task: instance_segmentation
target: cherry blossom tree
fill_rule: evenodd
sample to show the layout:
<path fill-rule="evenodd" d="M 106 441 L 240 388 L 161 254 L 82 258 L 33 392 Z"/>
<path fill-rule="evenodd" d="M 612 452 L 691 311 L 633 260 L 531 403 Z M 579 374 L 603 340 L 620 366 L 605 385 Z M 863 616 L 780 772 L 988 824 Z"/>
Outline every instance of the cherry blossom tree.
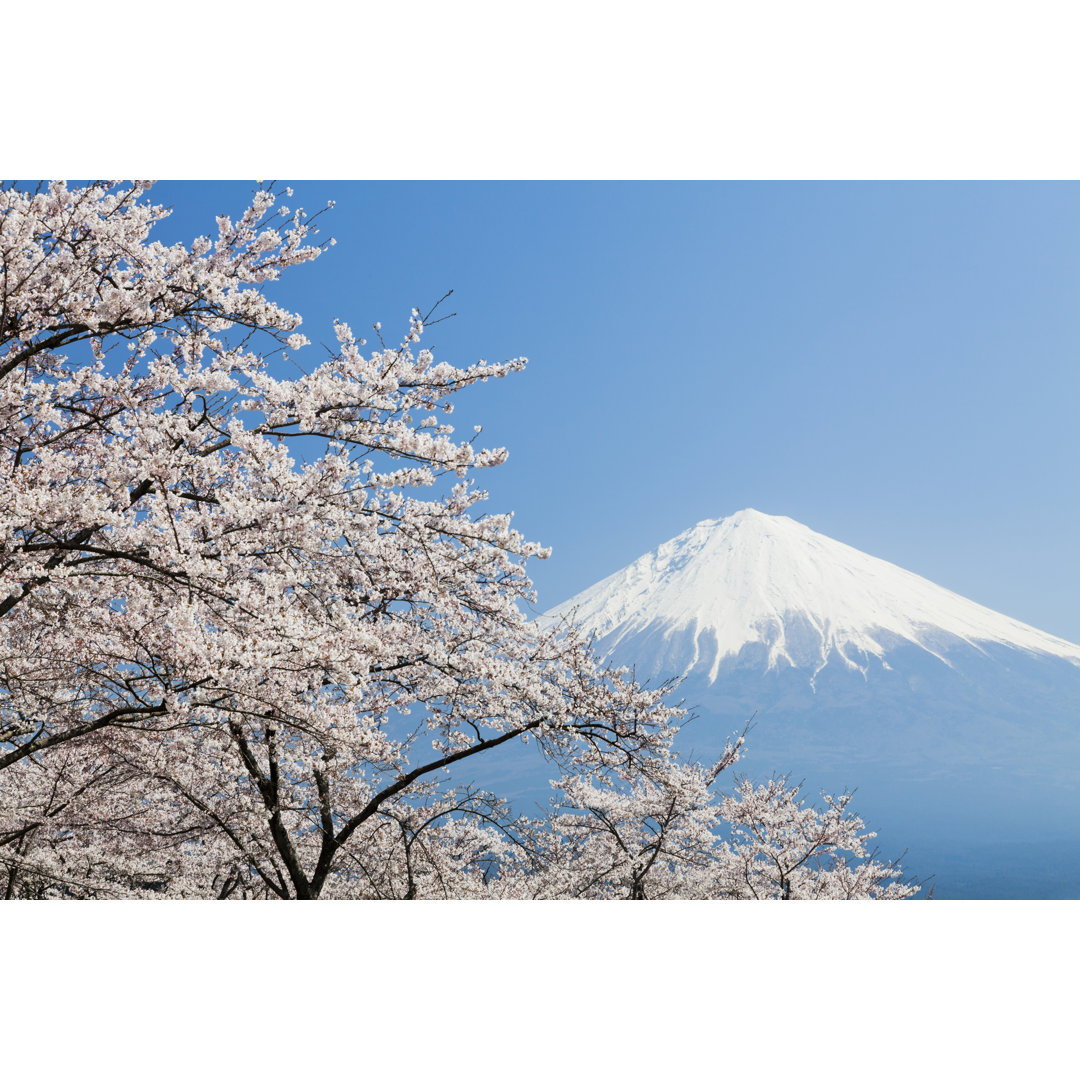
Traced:
<path fill-rule="evenodd" d="M 800 796 L 800 785 L 790 786 L 786 778 L 772 778 L 768 783 L 756 785 L 745 777 L 720 803 L 719 813 L 732 827 L 732 839 L 723 844 L 717 867 L 719 893 L 739 899 L 907 899 L 921 891 L 919 883 L 905 877 L 897 861 L 880 862 L 866 844 L 876 834 L 866 831 L 862 819 L 848 810 L 854 794 L 848 792 L 838 796 L 823 795 L 824 809 L 808 806 Z"/>
<path fill-rule="evenodd" d="M 745 730 L 710 767 L 685 763 L 662 751 L 638 767 L 587 776 L 572 775 L 552 783 L 558 793 L 551 815 L 544 821 L 514 824 L 527 841 L 500 845 L 502 887 L 531 897 L 614 899 L 907 899 L 921 890 L 919 881 L 905 877 L 897 862 L 880 862 L 866 844 L 873 836 L 850 808 L 852 793 L 824 797 L 824 810 L 805 803 L 783 777 L 758 785 L 743 777 L 735 784 L 734 791 L 717 798 L 714 785 L 737 761 L 747 734 Z"/>
<path fill-rule="evenodd" d="M 333 324 L 336 348 L 307 374 L 285 377 L 286 362 L 307 345 L 299 317 L 267 298 L 265 286 L 322 253 L 313 217 L 285 208 L 272 187 L 259 188 L 240 218 L 218 217 L 216 236 L 168 246 L 151 237 L 167 213 L 140 183 L 0 188 L 0 860 L 0 887 L 7 896 L 397 897 L 479 895 L 716 895 L 715 851 L 759 862 L 764 849 L 718 848 L 712 829 L 722 812 L 705 797 L 713 775 L 673 761 L 670 744 L 682 712 L 666 701 L 667 686 L 646 689 L 603 665 L 573 627 L 538 629 L 522 612 L 533 596 L 525 565 L 547 553 L 512 529 L 508 514 L 487 514 L 473 474 L 505 461 L 506 451 L 456 437 L 448 418 L 457 394 L 475 384 L 521 371 L 525 359 L 457 368 L 419 345 L 433 314 L 413 309 L 401 344 L 371 349 L 344 321 Z M 542 822 L 517 821 L 496 797 L 455 783 L 458 764 L 517 740 L 530 741 L 558 772 L 563 806 Z M 794 807 L 741 793 L 742 805 L 798 818 Z M 785 871 L 781 888 L 806 891 L 807 859 Z M 302 439 L 306 463 L 291 452 Z"/>

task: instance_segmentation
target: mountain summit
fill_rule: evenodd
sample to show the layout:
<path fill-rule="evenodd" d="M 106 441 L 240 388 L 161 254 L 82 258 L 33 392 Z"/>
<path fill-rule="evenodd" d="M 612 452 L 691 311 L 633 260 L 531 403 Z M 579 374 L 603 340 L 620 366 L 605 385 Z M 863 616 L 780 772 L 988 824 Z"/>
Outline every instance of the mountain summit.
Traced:
<path fill-rule="evenodd" d="M 811 686 L 826 665 L 836 665 L 866 676 L 874 665 L 889 670 L 889 654 L 902 646 L 914 646 L 950 666 L 949 654 L 964 645 L 983 651 L 988 643 L 1080 663 L 1080 647 L 979 605 L 899 567 L 820 534 L 791 519 L 746 509 L 725 518 L 703 521 L 547 613 L 545 619 L 571 616 L 597 636 L 600 650 L 634 662 L 642 677 L 697 674 L 713 685 L 726 667 L 752 665 L 769 670 L 789 668 L 807 671 Z"/>

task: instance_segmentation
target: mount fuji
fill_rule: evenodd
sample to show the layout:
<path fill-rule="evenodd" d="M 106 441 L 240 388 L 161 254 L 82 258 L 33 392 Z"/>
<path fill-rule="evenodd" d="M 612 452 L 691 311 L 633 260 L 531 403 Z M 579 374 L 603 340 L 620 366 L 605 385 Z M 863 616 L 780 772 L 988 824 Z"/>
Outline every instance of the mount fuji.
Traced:
<path fill-rule="evenodd" d="M 754 777 L 793 771 L 807 789 L 857 787 L 859 808 L 888 856 L 909 848 L 908 862 L 917 873 L 936 873 L 939 897 L 1080 897 L 1080 646 L 1024 624 L 786 518 L 745 509 L 727 518 L 703 521 L 540 617 L 542 621 L 572 619 L 595 635 L 597 650 L 616 664 L 632 667 L 639 681 L 680 678 L 678 693 L 696 716 L 679 735 L 683 751 L 704 758 L 719 751 L 727 735 L 755 717 L 740 769 Z"/>

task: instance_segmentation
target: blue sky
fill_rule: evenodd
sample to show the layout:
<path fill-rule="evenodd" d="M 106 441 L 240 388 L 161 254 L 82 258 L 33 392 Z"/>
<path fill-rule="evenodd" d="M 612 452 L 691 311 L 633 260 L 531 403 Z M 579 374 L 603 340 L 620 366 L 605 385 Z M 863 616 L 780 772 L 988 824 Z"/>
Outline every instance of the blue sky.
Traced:
<path fill-rule="evenodd" d="M 296 194 L 289 204 L 313 211 L 332 197 L 337 207 L 320 220 L 339 243 L 316 263 L 290 272 L 279 296 L 305 316 L 305 332 L 317 344 L 297 357 L 308 363 L 337 315 L 361 332 L 377 319 L 395 335 L 414 304 L 424 309 L 452 287 L 455 317 L 424 336 L 439 356 L 457 363 L 528 356 L 526 373 L 477 388 L 457 406 L 460 431 L 482 422 L 485 443 L 509 446 L 510 462 L 485 476 L 493 510 L 514 509 L 518 528 L 555 549 L 551 560 L 532 565 L 542 608 L 553 606 L 703 518 L 724 516 L 747 506 L 788 516 L 999 610 L 1074 641 L 1080 640 L 1080 568 L 1077 564 L 1080 367 L 1080 185 L 1071 183 L 519 182 L 504 183 L 289 181 Z M 158 184 L 153 197 L 176 208 L 163 240 L 213 232 L 216 213 L 240 211 L 251 184 L 180 182 Z"/>

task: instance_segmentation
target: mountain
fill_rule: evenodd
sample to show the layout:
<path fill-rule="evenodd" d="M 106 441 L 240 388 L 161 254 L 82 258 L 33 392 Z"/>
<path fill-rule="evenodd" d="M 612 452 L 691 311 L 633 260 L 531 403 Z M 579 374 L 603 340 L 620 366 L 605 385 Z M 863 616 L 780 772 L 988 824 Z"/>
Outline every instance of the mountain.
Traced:
<path fill-rule="evenodd" d="M 542 620 L 573 618 L 596 636 L 597 649 L 616 663 L 633 667 L 639 681 L 681 678 L 678 693 L 697 716 L 680 735 L 683 750 L 704 758 L 718 751 L 727 735 L 755 716 L 742 771 L 754 776 L 793 771 L 812 788 L 858 787 L 858 806 L 884 842 L 908 847 L 927 864 L 933 855 L 965 868 L 967 885 L 937 873 L 948 895 L 1061 895 L 1080 895 L 1080 863 L 1062 879 L 1059 852 L 1080 849 L 1080 646 L 1026 625 L 786 518 L 745 509 L 729 517 L 701 522 L 542 616 Z M 1047 862 L 1055 863 L 1054 880 L 1033 885 L 1032 844 L 1048 845 Z"/>
<path fill-rule="evenodd" d="M 945 653 L 958 647 L 1004 646 L 1080 665 L 1080 647 L 977 604 L 898 567 L 815 532 L 793 520 L 746 509 L 726 518 L 701 522 L 546 614 L 546 619 L 576 613 L 579 622 L 597 635 L 602 650 L 616 652 L 633 638 L 645 675 L 699 673 L 712 685 L 734 663 L 764 663 L 765 670 L 793 668 L 809 672 L 808 683 L 812 689 L 819 673 L 831 663 L 866 676 L 876 664 L 888 670 L 887 654 L 903 644 L 916 647 L 948 665 Z"/>

